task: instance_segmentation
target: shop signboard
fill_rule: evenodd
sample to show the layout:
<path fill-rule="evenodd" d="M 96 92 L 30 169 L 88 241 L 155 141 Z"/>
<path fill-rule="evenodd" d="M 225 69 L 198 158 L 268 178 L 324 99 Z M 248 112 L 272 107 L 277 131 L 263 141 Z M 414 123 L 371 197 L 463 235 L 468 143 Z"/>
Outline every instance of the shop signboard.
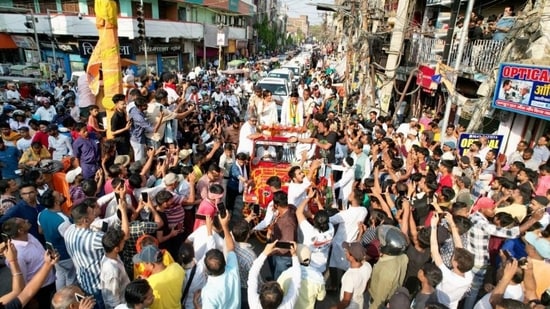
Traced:
<path fill-rule="evenodd" d="M 79 40 L 78 42 L 79 52 L 81 57 L 84 58 L 89 58 L 97 44 L 97 40 Z M 132 46 L 130 43 L 120 43 L 119 46 L 120 52 L 120 56 L 126 58 L 132 58 L 133 54 L 134 54 Z"/>
<path fill-rule="evenodd" d="M 504 137 L 503 135 L 488 134 L 474 133 L 461 133 L 458 139 L 458 150 L 460 155 L 462 156 L 467 154 L 470 146 L 476 141 L 478 141 L 482 137 L 486 137 L 488 141 L 488 147 L 492 149 L 496 149 L 500 153 L 501 148 L 503 143 Z"/>
<path fill-rule="evenodd" d="M 546 119 L 550 118 L 550 67 L 509 63 L 501 63 L 499 71 L 492 106 L 496 108 L 539 118 Z"/>

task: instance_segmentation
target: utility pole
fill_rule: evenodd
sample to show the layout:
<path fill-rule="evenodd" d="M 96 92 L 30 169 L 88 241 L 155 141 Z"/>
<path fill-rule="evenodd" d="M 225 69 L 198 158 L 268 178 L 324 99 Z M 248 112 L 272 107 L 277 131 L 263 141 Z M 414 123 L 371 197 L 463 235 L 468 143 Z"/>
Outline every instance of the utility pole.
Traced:
<path fill-rule="evenodd" d="M 468 31 L 461 31 L 461 36 L 457 52 L 454 69 L 456 75 L 460 69 L 463 54 L 466 43 L 467 35 Z M 445 111 L 443 120 L 442 131 L 446 130 L 449 121 L 452 103 L 452 98 L 449 94 L 445 107 Z M 465 15 L 464 26 L 462 27 L 468 27 L 475 0 L 469 0 L 467 6 Z M 457 78 L 452 81 L 454 86 L 456 86 L 456 82 Z"/>
<path fill-rule="evenodd" d="M 385 74 L 388 81 L 382 88 L 380 91 L 380 108 L 383 114 L 387 114 L 389 109 L 389 105 L 392 95 L 394 83 L 393 79 L 394 79 L 396 70 L 399 65 L 399 60 L 401 59 L 404 36 L 404 32 L 408 25 L 409 0 L 399 0 L 395 20 L 395 24 L 392 31 L 392 36 L 388 53 L 388 58 L 386 64 Z"/>
<path fill-rule="evenodd" d="M 344 29 L 348 28 L 347 39 L 346 55 L 345 80 L 345 91 L 346 95 L 344 96 L 343 105 L 343 109 L 342 113 L 346 111 L 348 101 L 348 97 L 351 92 L 351 86 L 353 82 L 354 76 L 351 76 L 350 72 L 352 71 L 351 69 L 354 50 L 353 45 L 353 36 L 355 35 L 354 28 L 356 32 L 355 25 L 356 17 L 355 0 L 350 0 L 351 7 L 349 16 L 347 16 L 347 23 L 351 23 L 351 25 L 344 25 Z"/>

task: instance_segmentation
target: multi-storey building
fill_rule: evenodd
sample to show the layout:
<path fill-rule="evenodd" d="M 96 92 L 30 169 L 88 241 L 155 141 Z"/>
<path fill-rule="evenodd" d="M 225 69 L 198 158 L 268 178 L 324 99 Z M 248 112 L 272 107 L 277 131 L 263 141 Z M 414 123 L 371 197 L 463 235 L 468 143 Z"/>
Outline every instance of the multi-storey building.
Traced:
<path fill-rule="evenodd" d="M 201 65 L 203 61 L 212 62 L 218 58 L 218 50 L 217 34 L 222 30 L 225 34 L 222 53 L 226 60 L 248 55 L 253 36 L 252 25 L 252 18 L 256 13 L 256 5 L 250 0 L 144 0 L 142 9 L 145 20 L 146 41 L 139 39 L 137 13 L 142 1 L 118 0 L 119 11 L 118 28 L 121 56 L 136 61 L 139 67 L 144 68 L 146 51 L 148 65 L 151 72 L 177 71 L 188 69 L 196 65 Z M 74 71 L 82 71 L 96 43 L 98 31 L 95 24 L 94 0 L 1 0 L 0 19 L 0 63 L 33 63 L 40 62 L 53 63 L 64 71 L 68 78 Z M 31 10 L 35 18 L 34 23 L 30 22 Z"/>

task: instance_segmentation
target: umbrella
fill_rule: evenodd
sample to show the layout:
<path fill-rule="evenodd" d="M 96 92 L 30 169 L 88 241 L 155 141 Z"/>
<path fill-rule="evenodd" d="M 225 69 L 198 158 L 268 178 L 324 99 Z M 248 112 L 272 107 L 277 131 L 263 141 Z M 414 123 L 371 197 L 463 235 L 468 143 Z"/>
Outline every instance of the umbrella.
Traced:
<path fill-rule="evenodd" d="M 228 61 L 228 66 L 232 66 L 236 67 L 240 65 L 245 63 L 247 61 L 243 60 L 235 59 L 237 60 L 233 60 L 229 62 Z"/>

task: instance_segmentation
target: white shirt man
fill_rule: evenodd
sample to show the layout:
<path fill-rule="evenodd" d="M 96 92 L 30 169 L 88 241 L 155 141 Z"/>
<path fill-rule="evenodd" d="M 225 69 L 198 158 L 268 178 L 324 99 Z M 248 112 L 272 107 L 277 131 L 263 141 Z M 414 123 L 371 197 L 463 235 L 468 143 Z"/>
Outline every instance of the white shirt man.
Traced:
<path fill-rule="evenodd" d="M 303 126 L 305 113 L 303 101 L 299 99 L 299 96 L 297 92 L 293 92 L 288 100 L 284 100 L 281 111 L 281 125 L 286 126 L 295 126 L 299 127 Z"/>
<path fill-rule="evenodd" d="M 58 133 L 52 134 L 48 137 L 49 149 L 53 149 L 52 158 L 54 160 L 60 161 L 66 156 L 73 156 L 73 149 L 71 141 L 69 137 Z"/>
<path fill-rule="evenodd" d="M 256 130 L 257 119 L 258 121 L 257 116 L 251 115 L 248 121 L 243 124 L 240 130 L 239 137 L 239 143 L 237 153 L 245 153 L 249 155 L 253 153 L 253 148 L 254 146 L 253 139 L 261 135 Z"/>
<path fill-rule="evenodd" d="M 53 120 L 53 119 L 57 114 L 55 107 L 51 106 L 49 102 L 44 104 L 44 106 L 39 107 L 34 114 L 39 116 L 40 120 L 44 120 L 50 122 Z"/>

